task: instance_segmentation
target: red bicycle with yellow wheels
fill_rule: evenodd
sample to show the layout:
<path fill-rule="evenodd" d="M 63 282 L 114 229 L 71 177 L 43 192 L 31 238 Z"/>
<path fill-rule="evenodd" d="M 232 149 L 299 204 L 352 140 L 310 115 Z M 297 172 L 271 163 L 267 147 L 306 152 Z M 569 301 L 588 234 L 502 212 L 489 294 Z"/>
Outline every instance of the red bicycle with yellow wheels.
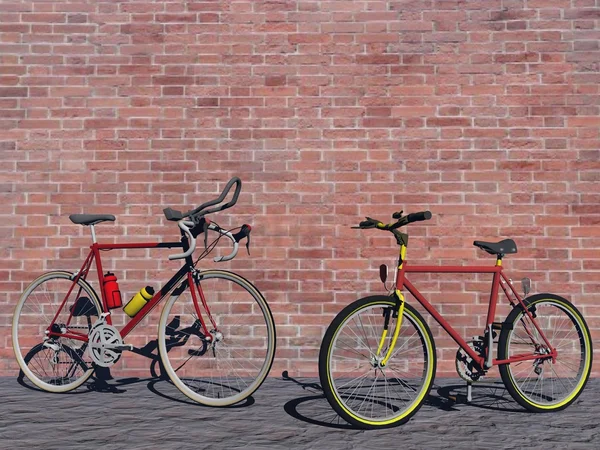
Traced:
<path fill-rule="evenodd" d="M 571 404 L 582 392 L 590 375 L 593 355 L 591 337 L 587 324 L 578 309 L 565 298 L 549 293 L 529 295 L 530 281 L 524 278 L 524 296 L 520 295 L 503 272 L 502 260 L 505 255 L 517 253 L 517 246 L 511 238 L 496 243 L 475 241 L 474 245 L 495 256 L 496 264 L 490 267 L 472 266 L 421 266 L 408 264 L 406 258 L 408 235 L 398 229 L 411 223 L 431 219 L 431 213 L 427 211 L 403 216 L 401 211 L 392 215 L 396 222 L 388 224 L 368 217 L 356 228 L 385 230 L 393 233 L 400 248 L 395 285 L 389 295 L 374 295 L 357 300 L 343 309 L 330 324 L 322 341 L 319 357 L 319 371 L 321 384 L 327 399 L 336 412 L 349 423 L 362 428 L 375 428 L 396 426 L 407 422 L 421 407 L 433 384 L 436 370 L 436 347 L 430 329 L 420 313 L 405 301 L 403 290 L 408 291 L 441 326 L 459 346 L 456 361 L 459 375 L 468 382 L 469 394 L 472 381 L 476 381 L 494 366 L 498 366 L 503 383 L 510 394 L 521 405 L 532 412 L 545 412 L 562 410 Z M 484 330 L 476 340 L 467 343 L 406 277 L 411 273 L 432 273 L 493 274 L 489 306 Z M 503 321 L 495 322 L 497 299 L 501 289 L 513 309 Z M 388 271 L 382 265 L 381 278 L 384 283 Z M 494 343 L 498 352 L 494 358 Z"/>

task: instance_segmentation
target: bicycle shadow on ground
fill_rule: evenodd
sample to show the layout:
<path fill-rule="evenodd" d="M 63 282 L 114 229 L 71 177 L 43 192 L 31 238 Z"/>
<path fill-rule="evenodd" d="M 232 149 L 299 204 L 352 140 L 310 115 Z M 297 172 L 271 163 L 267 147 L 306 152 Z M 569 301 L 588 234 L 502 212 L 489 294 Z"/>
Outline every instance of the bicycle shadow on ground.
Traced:
<path fill-rule="evenodd" d="M 359 428 L 349 424 L 340 417 L 332 408 L 326 399 L 320 384 L 316 382 L 307 382 L 301 381 L 289 376 L 286 370 L 282 374 L 282 379 L 299 385 L 303 390 L 307 390 L 311 395 L 296 398 L 289 401 L 284 405 L 284 410 L 287 414 L 296 419 L 311 424 L 329 428 L 338 429 L 359 430 Z M 425 401 L 425 405 L 433 406 L 446 411 L 455 411 L 458 410 L 452 406 L 456 403 L 451 400 L 436 396 L 428 395 Z"/>
<path fill-rule="evenodd" d="M 519 406 L 512 398 L 501 381 L 485 381 L 472 384 L 472 398 L 471 402 L 467 402 L 467 388 L 466 384 L 456 384 L 437 387 L 437 394 L 441 397 L 445 398 L 458 404 L 464 404 L 478 408 L 495 411 L 514 412 L 525 413 L 527 411 Z"/>
<path fill-rule="evenodd" d="M 58 394 L 46 391 L 39 388 L 29 381 L 21 370 L 16 381 L 22 386 L 28 389 L 42 393 L 53 395 L 78 395 L 92 392 L 116 394 L 122 394 L 128 391 L 124 387 L 138 383 L 147 383 L 146 388 L 154 394 L 165 399 L 176 402 L 190 405 L 210 408 L 210 406 L 203 405 L 187 398 L 174 386 L 170 379 L 162 377 L 152 377 L 144 378 L 134 377 L 114 379 L 108 370 L 103 368 L 98 374 L 94 374 L 91 379 L 75 390 Z M 252 406 L 255 402 L 254 398 L 250 396 L 240 403 L 226 407 L 224 408 L 242 408 Z"/>
<path fill-rule="evenodd" d="M 182 393 L 178 389 L 172 382 L 170 379 L 158 378 L 150 380 L 147 385 L 148 390 L 149 390 L 156 395 L 171 401 L 198 407 L 212 408 L 214 407 L 210 406 L 201 404 L 188 398 Z M 234 409 L 245 408 L 251 406 L 255 403 L 255 399 L 251 395 L 241 402 L 233 405 L 216 407 L 213 408 L 225 409 Z"/>
<path fill-rule="evenodd" d="M 124 393 L 128 391 L 120 388 L 131 384 L 145 382 L 154 378 L 145 378 L 133 377 L 117 379 L 113 379 L 108 369 L 102 368 L 97 368 L 95 372 L 88 381 L 78 388 L 68 392 L 60 393 L 62 395 L 78 395 L 91 392 L 114 393 Z M 35 385 L 27 378 L 21 369 L 17 378 L 17 383 L 22 386 L 30 390 L 50 394 L 56 394 L 41 389 Z M 107 381 L 111 381 L 110 385 Z"/>
<path fill-rule="evenodd" d="M 147 388 L 154 394 L 169 400 L 189 405 L 209 407 L 196 402 L 188 398 L 178 390 L 172 382 L 167 374 L 159 354 L 154 351 L 158 351 L 158 338 L 149 342 L 143 347 L 132 350 L 138 354 L 146 357 L 152 360 L 150 367 L 150 371 L 153 378 L 148 381 Z M 253 405 L 255 402 L 254 397 L 250 396 L 243 401 L 243 402 L 223 408 L 243 408 Z M 174 345 L 167 343 L 167 352 Z M 176 394 L 167 393 L 170 389 Z M 174 338 L 172 342 L 177 342 Z"/>
<path fill-rule="evenodd" d="M 180 392 L 167 375 L 159 355 L 155 353 L 158 348 L 158 339 L 149 341 L 144 347 L 132 349 L 134 352 L 151 360 L 149 368 L 151 376 L 146 378 L 132 377 L 115 379 L 110 372 L 110 368 L 95 366 L 95 370 L 90 379 L 77 389 L 61 394 L 76 395 L 92 392 L 122 394 L 127 392 L 126 386 L 138 383 L 147 383 L 147 389 L 154 394 L 163 398 L 188 405 L 210 407 L 193 401 Z M 29 381 L 21 369 L 17 378 L 18 383 L 25 388 L 39 392 L 53 394 L 39 388 Z M 250 396 L 243 401 L 237 404 L 225 407 L 226 408 L 243 408 L 253 405 L 256 401 Z"/>

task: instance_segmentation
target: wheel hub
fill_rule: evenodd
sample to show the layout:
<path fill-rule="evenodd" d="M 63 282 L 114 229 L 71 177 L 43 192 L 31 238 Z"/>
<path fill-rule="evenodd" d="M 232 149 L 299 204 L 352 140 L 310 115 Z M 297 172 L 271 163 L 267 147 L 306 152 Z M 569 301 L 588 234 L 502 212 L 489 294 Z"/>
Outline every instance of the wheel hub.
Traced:
<path fill-rule="evenodd" d="M 385 363 L 383 363 L 384 357 L 382 356 L 373 355 L 370 362 L 373 368 L 377 368 L 382 369 L 386 367 Z"/>
<path fill-rule="evenodd" d="M 215 347 L 218 342 L 222 341 L 224 337 L 222 333 L 220 331 L 212 330 L 211 330 L 207 340 L 211 343 L 211 347 Z"/>
<path fill-rule="evenodd" d="M 549 361 L 552 359 L 550 358 L 539 358 L 535 360 L 534 361 L 533 365 L 534 367 L 534 371 L 537 375 L 541 375 L 543 372 L 543 365 L 545 361 Z M 541 355 L 548 355 L 552 352 L 547 348 L 540 345 L 539 345 L 537 349 L 536 350 L 537 353 Z"/>

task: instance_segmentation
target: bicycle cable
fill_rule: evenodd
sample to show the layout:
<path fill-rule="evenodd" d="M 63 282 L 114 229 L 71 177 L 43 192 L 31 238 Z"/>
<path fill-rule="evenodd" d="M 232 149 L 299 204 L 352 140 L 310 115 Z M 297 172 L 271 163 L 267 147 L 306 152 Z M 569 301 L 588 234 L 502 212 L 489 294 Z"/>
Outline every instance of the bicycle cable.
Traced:
<path fill-rule="evenodd" d="M 204 251 L 200 254 L 194 263 L 194 266 L 201 260 L 208 256 L 214 249 L 220 240 L 224 235 L 225 234 L 219 233 L 219 236 L 206 247 Z M 226 232 L 230 232 L 234 231 L 239 230 L 243 227 L 242 226 L 238 226 L 228 230 L 226 230 Z M 221 228 L 216 222 L 212 221 L 210 222 L 214 224 L 218 227 Z"/>

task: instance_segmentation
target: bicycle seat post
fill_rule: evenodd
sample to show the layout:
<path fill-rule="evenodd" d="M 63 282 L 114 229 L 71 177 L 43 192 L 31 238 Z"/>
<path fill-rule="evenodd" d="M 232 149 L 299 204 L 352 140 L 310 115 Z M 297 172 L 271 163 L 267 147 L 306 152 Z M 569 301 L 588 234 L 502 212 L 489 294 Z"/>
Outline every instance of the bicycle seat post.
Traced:
<path fill-rule="evenodd" d="M 97 243 L 95 231 L 95 226 L 94 224 L 90 224 L 91 236 L 92 234 L 92 240 L 93 244 Z"/>

